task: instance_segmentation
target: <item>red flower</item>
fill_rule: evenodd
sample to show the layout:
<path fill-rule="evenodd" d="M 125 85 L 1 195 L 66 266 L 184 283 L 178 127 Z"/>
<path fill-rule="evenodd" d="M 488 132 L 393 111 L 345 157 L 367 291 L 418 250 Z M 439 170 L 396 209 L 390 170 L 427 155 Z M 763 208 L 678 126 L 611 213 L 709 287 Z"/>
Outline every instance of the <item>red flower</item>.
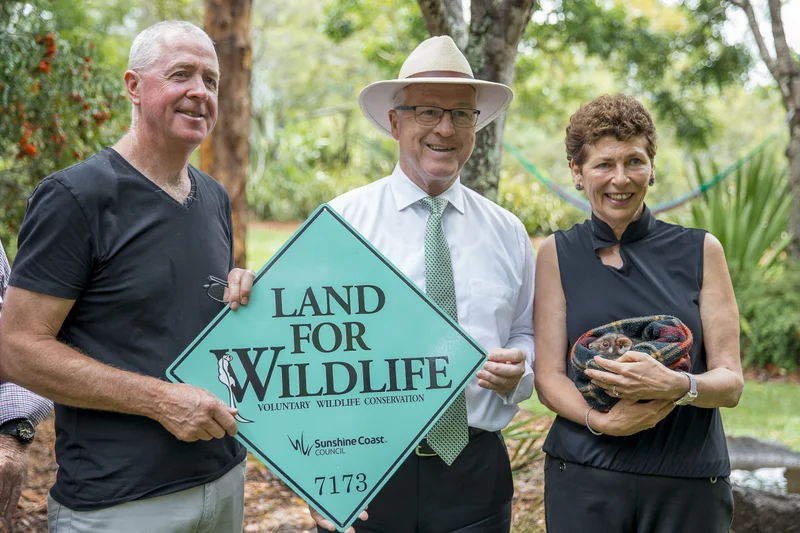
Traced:
<path fill-rule="evenodd" d="M 28 155 L 32 157 L 34 157 L 38 154 L 38 150 L 35 145 L 31 144 L 26 144 L 26 145 L 22 147 L 23 151 Z"/>
<path fill-rule="evenodd" d="M 46 74 L 50 72 L 51 68 L 51 67 L 50 63 L 44 60 L 41 60 L 38 66 L 38 70 Z"/>

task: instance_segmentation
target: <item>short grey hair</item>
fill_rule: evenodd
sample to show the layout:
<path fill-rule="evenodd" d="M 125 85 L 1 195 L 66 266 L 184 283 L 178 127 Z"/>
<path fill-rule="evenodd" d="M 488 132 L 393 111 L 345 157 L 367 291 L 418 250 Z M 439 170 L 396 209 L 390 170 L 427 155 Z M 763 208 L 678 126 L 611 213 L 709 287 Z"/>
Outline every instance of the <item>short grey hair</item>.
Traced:
<path fill-rule="evenodd" d="M 145 69 L 155 62 L 160 56 L 162 52 L 161 47 L 163 35 L 171 31 L 177 31 L 194 35 L 206 40 L 214 48 L 214 43 L 207 33 L 196 25 L 186 21 L 168 20 L 152 25 L 139 33 L 134 40 L 129 53 L 128 70 L 140 70 Z"/>
<path fill-rule="evenodd" d="M 392 109 L 397 107 L 405 104 L 405 100 L 408 84 L 397 91 L 393 98 Z"/>

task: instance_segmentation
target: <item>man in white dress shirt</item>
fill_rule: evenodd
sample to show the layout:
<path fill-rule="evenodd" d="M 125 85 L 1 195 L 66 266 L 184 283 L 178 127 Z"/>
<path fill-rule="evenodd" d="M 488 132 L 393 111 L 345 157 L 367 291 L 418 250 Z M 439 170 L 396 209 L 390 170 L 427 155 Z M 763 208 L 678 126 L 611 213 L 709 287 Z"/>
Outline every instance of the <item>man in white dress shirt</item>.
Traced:
<path fill-rule="evenodd" d="M 507 86 L 475 79 L 467 61 L 450 37 L 434 37 L 420 44 L 403 65 L 398 79 L 372 83 L 360 93 L 360 106 L 366 117 L 381 131 L 399 142 L 399 162 L 390 176 L 340 196 L 329 204 L 337 211 L 463 327 L 489 354 L 488 361 L 466 389 L 466 407 L 455 402 L 369 505 L 369 519 L 355 523 L 355 532 L 428 533 L 457 532 L 506 533 L 510 530 L 513 487 L 508 455 L 500 433 L 518 411 L 518 403 L 532 396 L 534 346 L 532 320 L 534 270 L 534 256 L 524 225 L 513 215 L 460 183 L 459 173 L 473 151 L 476 132 L 500 115 L 512 100 L 511 90 Z M 312 511 L 321 529 L 334 530 L 333 525 Z"/>

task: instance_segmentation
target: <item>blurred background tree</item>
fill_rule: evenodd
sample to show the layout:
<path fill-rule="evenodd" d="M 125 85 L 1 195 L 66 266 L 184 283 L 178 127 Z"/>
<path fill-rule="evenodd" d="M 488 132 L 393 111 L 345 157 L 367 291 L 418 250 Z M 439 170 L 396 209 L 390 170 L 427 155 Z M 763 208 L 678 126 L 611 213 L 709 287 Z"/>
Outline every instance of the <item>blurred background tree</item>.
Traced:
<path fill-rule="evenodd" d="M 0 209 L 4 212 L 0 226 L 0 237 L 13 258 L 17 233 L 25 208 L 25 201 L 40 178 L 96 153 L 123 131 L 128 121 L 128 103 L 117 71 L 113 66 L 120 61 L 116 49 L 116 38 L 106 32 L 120 13 L 113 10 L 95 10 L 81 3 L 64 0 L 32 0 L 23 2 L 10 1 L 0 4 Z M 87 21 L 92 21 L 98 31 L 88 34 L 79 29 Z"/>

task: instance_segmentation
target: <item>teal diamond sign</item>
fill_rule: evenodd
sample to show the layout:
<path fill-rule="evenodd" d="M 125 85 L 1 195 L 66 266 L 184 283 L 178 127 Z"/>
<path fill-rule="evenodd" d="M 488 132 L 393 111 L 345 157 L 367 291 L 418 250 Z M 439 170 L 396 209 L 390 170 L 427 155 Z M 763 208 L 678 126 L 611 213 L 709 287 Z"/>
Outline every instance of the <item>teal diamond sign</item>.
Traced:
<path fill-rule="evenodd" d="M 173 363 L 166 374 L 170 380 L 205 388 L 238 410 L 239 440 L 308 503 L 344 531 L 353 522 L 485 362 L 485 351 L 378 251 L 329 206 L 319 207 L 257 275 L 249 304 L 233 313 L 227 306 Z"/>

